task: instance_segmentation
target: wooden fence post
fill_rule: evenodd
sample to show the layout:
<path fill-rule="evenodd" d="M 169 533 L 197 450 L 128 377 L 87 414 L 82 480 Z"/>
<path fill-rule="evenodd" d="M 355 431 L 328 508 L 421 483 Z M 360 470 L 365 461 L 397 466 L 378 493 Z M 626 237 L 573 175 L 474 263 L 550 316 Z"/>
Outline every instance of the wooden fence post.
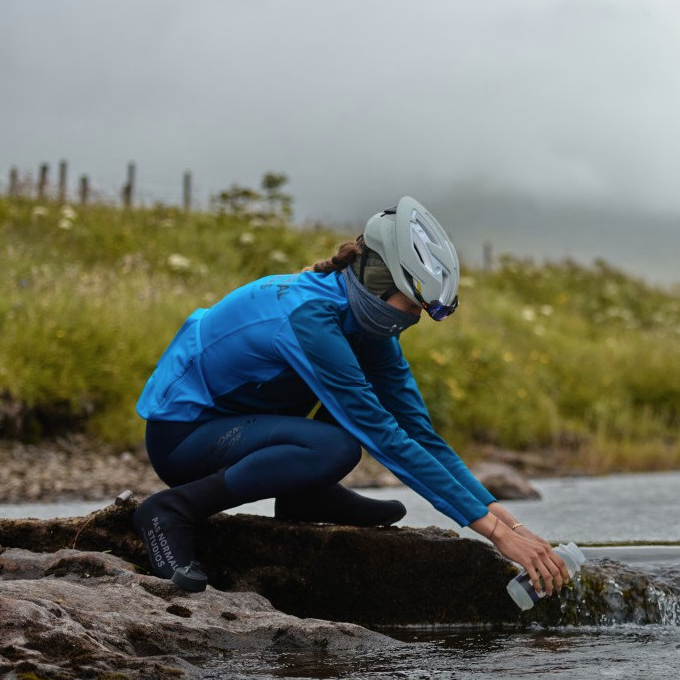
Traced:
<path fill-rule="evenodd" d="M 66 202 L 67 194 L 67 162 L 63 159 L 59 164 L 58 187 L 58 201 L 62 204 Z"/>
<path fill-rule="evenodd" d="M 18 170 L 15 165 L 10 169 L 9 182 L 9 196 L 13 198 L 19 196 L 19 181 Z"/>
<path fill-rule="evenodd" d="M 122 200 L 125 208 L 129 208 L 132 206 L 134 193 L 135 171 L 135 164 L 131 162 L 128 164 L 127 175 L 127 181 L 122 190 Z"/>
<path fill-rule="evenodd" d="M 80 179 L 80 185 L 79 190 L 80 198 L 80 202 L 83 206 L 88 202 L 89 188 L 89 180 L 87 175 L 83 175 Z"/>
<path fill-rule="evenodd" d="M 37 191 L 37 197 L 40 202 L 46 198 L 48 179 L 49 166 L 45 163 L 40 165 L 39 172 L 39 177 Z"/>
<path fill-rule="evenodd" d="M 492 250 L 492 246 L 490 242 L 486 241 L 483 245 L 483 267 L 484 271 L 488 272 L 492 271 L 493 265 Z"/>
<path fill-rule="evenodd" d="M 185 171 L 183 178 L 183 207 L 184 211 L 188 212 L 191 210 L 192 192 L 192 176 L 190 171 Z"/>

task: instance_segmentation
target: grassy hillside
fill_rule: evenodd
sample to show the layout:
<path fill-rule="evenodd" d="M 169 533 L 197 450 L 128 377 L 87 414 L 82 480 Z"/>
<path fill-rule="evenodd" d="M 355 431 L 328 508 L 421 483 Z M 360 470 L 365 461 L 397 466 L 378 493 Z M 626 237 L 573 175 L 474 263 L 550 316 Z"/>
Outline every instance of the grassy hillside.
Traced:
<path fill-rule="evenodd" d="M 39 437 L 51 418 L 111 442 L 134 443 L 143 437 L 143 424 L 134 413 L 134 403 L 157 359 L 184 318 L 197 306 L 208 306 L 234 287 L 263 274 L 293 271 L 331 253 L 344 236 L 327 230 L 295 231 L 279 227 L 257 226 L 225 216 L 180 213 L 167 207 L 129 212 L 102 206 L 75 208 L 0 199 L 0 392 L 6 414 L 13 410 L 24 414 L 23 435 Z M 438 324 L 426 319 L 403 336 L 404 346 L 439 431 L 459 450 L 478 450 L 487 445 L 516 449 L 537 449 L 547 456 L 567 453 L 572 463 L 594 471 L 680 467 L 680 300 L 678 295 L 649 287 L 602 264 L 588 269 L 569 262 L 542 266 L 508 259 L 490 273 L 465 269 L 460 291 L 461 307 L 452 320 Z M 13 427 L 5 417 L 5 437 Z"/>

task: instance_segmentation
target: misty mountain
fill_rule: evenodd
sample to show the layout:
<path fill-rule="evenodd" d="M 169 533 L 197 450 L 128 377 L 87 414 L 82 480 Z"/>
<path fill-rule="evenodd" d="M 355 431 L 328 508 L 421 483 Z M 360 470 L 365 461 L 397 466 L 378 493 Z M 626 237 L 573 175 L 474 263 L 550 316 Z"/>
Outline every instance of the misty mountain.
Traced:
<path fill-rule="evenodd" d="M 468 188 L 456 188 L 449 195 L 434 202 L 430 209 L 443 224 L 449 225 L 462 259 L 476 265 L 482 262 L 483 243 L 490 242 L 494 258 L 503 253 L 532 257 L 539 261 L 547 260 L 558 261 L 568 257 L 587 265 L 599 257 L 618 268 L 656 284 L 667 285 L 680 283 L 680 215 L 665 215 L 604 203 L 582 203 L 545 199 L 540 200 L 516 193 L 487 192 Z"/>

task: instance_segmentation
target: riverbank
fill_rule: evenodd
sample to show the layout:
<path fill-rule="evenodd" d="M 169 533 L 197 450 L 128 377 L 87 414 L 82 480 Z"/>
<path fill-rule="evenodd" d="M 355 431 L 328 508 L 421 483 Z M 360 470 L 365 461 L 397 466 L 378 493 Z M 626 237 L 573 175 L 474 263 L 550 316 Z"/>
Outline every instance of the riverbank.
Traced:
<path fill-rule="evenodd" d="M 138 497 L 143 497 L 165 488 L 150 465 L 143 445 L 127 448 L 111 444 L 83 434 L 74 434 L 43 441 L 37 444 L 0 440 L 0 503 L 8 504 L 41 502 L 110 500 L 126 489 L 132 489 Z M 525 477 L 553 477 L 584 473 L 568 465 L 566 456 L 545 456 L 535 453 L 507 451 L 495 448 L 488 448 L 471 458 L 471 462 L 498 463 L 511 467 Z M 379 487 L 395 487 L 401 484 L 393 474 L 368 455 L 364 455 L 362 461 L 345 480 L 345 484 L 354 488 Z"/>
<path fill-rule="evenodd" d="M 132 489 L 138 497 L 143 497 L 165 488 L 165 484 L 159 479 L 150 464 L 143 445 L 133 448 L 118 447 L 79 433 L 34 444 L 0 440 L 0 503 L 8 504 L 41 502 L 110 500 L 126 489 Z M 399 480 L 375 461 L 366 457 L 345 481 L 351 487 L 382 487 L 400 485 Z"/>

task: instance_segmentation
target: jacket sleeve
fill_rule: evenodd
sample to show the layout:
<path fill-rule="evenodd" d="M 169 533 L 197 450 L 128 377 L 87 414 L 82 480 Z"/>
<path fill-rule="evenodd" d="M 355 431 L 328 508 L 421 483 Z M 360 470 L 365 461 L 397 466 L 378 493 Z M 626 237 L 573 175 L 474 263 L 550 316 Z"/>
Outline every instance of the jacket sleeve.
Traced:
<path fill-rule="evenodd" d="M 292 312 L 275 336 L 275 348 L 305 381 L 342 427 L 354 435 L 366 449 L 405 483 L 430 502 L 434 507 L 463 526 L 486 515 L 488 511 L 485 505 L 459 481 L 445 465 L 409 435 L 381 403 L 363 371 L 339 324 L 338 309 L 332 302 L 317 299 L 305 303 Z"/>
<path fill-rule="evenodd" d="M 456 479 L 485 506 L 496 501 L 495 497 L 488 491 L 470 471 L 463 461 L 434 430 L 428 411 L 411 370 L 401 350 L 399 343 L 395 339 L 389 351 L 382 351 L 378 354 L 369 348 L 364 364 L 364 371 L 381 403 L 394 417 L 407 434 L 441 462 Z"/>

